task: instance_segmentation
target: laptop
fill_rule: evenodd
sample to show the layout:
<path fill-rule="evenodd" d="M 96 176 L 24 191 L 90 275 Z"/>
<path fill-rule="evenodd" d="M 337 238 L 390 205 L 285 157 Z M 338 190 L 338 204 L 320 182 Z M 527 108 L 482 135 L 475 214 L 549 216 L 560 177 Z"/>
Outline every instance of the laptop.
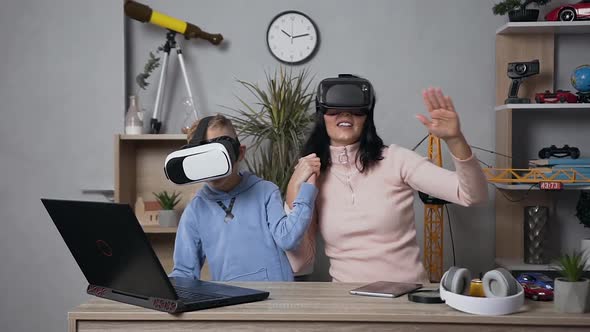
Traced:
<path fill-rule="evenodd" d="M 100 202 L 42 199 L 41 200 L 88 282 L 87 293 L 95 296 L 166 312 L 175 313 L 263 300 L 269 297 L 269 292 L 233 286 L 219 283 L 202 281 L 189 278 L 168 277 L 165 272 L 130 206 L 126 204 Z"/>

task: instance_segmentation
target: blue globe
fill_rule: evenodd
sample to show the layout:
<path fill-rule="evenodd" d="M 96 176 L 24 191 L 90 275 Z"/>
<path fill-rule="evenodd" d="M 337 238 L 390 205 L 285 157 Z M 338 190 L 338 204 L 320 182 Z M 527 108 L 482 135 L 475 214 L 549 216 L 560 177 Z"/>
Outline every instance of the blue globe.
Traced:
<path fill-rule="evenodd" d="M 590 92 L 590 65 L 586 64 L 578 67 L 573 71 L 571 78 L 571 83 L 574 88 L 578 91 L 582 93 L 586 93 Z"/>

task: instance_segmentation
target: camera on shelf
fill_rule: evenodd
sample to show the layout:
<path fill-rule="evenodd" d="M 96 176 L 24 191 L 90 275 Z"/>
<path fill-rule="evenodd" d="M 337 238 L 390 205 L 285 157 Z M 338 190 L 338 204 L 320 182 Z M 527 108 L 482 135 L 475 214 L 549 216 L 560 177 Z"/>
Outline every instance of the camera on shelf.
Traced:
<path fill-rule="evenodd" d="M 528 62 L 513 62 L 508 64 L 508 69 L 507 71 L 508 77 L 512 79 L 512 82 L 509 91 L 508 97 L 505 101 L 506 104 L 517 103 L 529 103 L 531 102 L 529 98 L 518 98 L 518 92 L 520 85 L 525 78 L 538 74 L 539 74 L 540 70 L 540 64 L 538 59 L 536 59 Z"/>

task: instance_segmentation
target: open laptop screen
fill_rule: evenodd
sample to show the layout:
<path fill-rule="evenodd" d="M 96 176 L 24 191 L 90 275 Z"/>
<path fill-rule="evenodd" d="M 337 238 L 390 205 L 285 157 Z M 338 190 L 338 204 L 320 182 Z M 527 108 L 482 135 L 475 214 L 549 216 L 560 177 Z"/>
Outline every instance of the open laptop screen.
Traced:
<path fill-rule="evenodd" d="M 89 284 L 107 287 L 128 295 L 177 299 L 176 294 L 171 285 L 167 276 L 148 241 L 130 206 L 126 204 L 61 200 L 41 199 L 57 228 L 86 278 Z"/>

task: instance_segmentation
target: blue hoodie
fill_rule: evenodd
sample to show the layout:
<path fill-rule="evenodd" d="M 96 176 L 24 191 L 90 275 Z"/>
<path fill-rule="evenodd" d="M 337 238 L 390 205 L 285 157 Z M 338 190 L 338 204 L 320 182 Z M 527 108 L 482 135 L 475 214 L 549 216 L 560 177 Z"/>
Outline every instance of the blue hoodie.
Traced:
<path fill-rule="evenodd" d="M 291 213 L 287 216 L 284 211 L 284 207 L 279 188 L 271 182 L 263 180 L 252 174 L 244 172 L 240 183 L 230 192 L 219 191 L 205 184 L 185 209 L 180 221 L 176 237 L 174 255 L 174 268 L 170 276 L 177 277 L 200 278 L 200 271 L 206 257 L 213 281 L 293 281 L 293 273 L 285 252 L 297 247 L 311 221 L 317 190 L 314 185 L 307 183 L 302 184 Z M 232 211 L 234 218 L 228 222 L 224 221 L 226 213 L 218 203 L 219 200 L 228 208 L 232 197 L 236 197 Z"/>

